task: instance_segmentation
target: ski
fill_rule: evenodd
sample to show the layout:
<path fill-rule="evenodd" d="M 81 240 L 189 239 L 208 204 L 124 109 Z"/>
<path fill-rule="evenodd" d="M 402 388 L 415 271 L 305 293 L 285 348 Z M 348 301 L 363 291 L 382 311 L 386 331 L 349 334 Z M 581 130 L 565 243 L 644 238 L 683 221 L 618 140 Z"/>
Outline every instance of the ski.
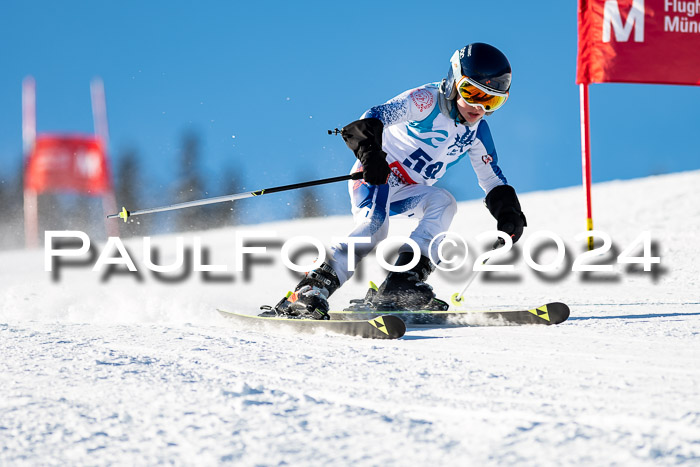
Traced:
<path fill-rule="evenodd" d="M 314 333 L 326 331 L 337 334 L 367 338 L 382 339 L 398 339 L 405 334 L 406 326 L 403 320 L 398 316 L 376 313 L 366 318 L 355 318 L 348 316 L 341 320 L 294 319 L 279 317 L 268 317 L 236 313 L 223 310 L 216 310 L 224 317 L 234 321 L 250 329 L 261 330 L 290 329 L 295 332 L 306 333 Z"/>
<path fill-rule="evenodd" d="M 426 310 L 414 311 L 383 311 L 379 310 L 359 311 L 355 310 L 330 312 L 331 320 L 347 320 L 370 319 L 377 316 L 389 316 L 398 317 L 408 325 L 418 326 L 423 325 L 458 326 L 483 326 L 506 325 L 553 325 L 562 323 L 568 319 L 570 312 L 569 308 L 565 303 L 553 302 L 533 309 L 511 310 L 467 311 L 430 311 Z"/>

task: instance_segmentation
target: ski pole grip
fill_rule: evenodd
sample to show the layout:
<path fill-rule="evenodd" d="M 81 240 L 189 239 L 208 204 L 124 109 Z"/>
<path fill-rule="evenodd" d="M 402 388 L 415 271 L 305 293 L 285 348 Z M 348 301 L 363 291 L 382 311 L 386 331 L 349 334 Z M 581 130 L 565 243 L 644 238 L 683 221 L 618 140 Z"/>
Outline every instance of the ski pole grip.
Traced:
<path fill-rule="evenodd" d="M 352 174 L 351 175 L 351 180 L 359 180 L 363 179 L 363 172 L 356 172 Z"/>

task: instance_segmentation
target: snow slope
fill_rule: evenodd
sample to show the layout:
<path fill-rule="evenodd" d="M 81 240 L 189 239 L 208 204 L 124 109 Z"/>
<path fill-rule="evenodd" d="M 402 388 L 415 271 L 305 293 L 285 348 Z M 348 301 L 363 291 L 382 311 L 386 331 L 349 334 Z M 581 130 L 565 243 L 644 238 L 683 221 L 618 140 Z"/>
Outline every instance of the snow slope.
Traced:
<path fill-rule="evenodd" d="M 243 465 L 300 464 L 417 465 L 667 465 L 700 463 L 700 307 L 696 240 L 700 225 L 700 171 L 594 185 L 595 227 L 609 233 L 618 254 L 643 230 L 650 230 L 662 265 L 647 273 L 616 266 L 616 274 L 562 272 L 544 277 L 527 268 L 519 251 L 514 254 L 516 273 L 478 278 L 467 294 L 467 309 L 535 306 L 557 299 L 571 304 L 572 318 L 557 327 L 485 327 L 410 329 L 402 340 L 386 342 L 326 335 L 265 334 L 236 328 L 213 312 L 217 307 L 253 313 L 261 303 L 272 303 L 295 284 L 296 276 L 282 266 L 273 243 L 271 260 L 252 264 L 249 276 L 234 272 L 234 232 L 276 230 L 281 238 L 312 234 L 324 242 L 351 229 L 350 216 L 261 225 L 183 235 L 187 246 L 197 234 L 210 252 L 210 263 L 229 265 L 228 274 L 216 273 L 217 281 L 203 280 L 199 273 L 167 283 L 143 268 L 141 238 L 125 242 L 142 275 L 114 274 L 104 278 L 86 266 L 61 269 L 56 282 L 44 268 L 43 251 L 0 252 L 0 464 L 214 464 L 230 461 Z M 572 260 L 582 249 L 572 238 L 585 227 L 582 189 L 572 188 L 521 195 L 529 226 L 521 243 L 538 230 L 551 230 L 563 238 Z M 475 236 L 495 225 L 480 201 L 462 203 L 452 229 L 465 237 L 474 251 L 485 249 Z M 381 281 L 383 273 L 371 257 L 362 265 L 356 279 L 339 290 L 330 300 L 334 309 L 363 294 L 368 279 Z M 439 296 L 447 297 L 460 289 L 468 271 L 436 272 L 430 280 Z M 164 265 L 175 257 L 175 235 L 154 238 Z M 391 236 L 410 233 L 411 221 L 394 221 Z M 544 251 L 540 262 L 546 262 L 552 251 Z"/>

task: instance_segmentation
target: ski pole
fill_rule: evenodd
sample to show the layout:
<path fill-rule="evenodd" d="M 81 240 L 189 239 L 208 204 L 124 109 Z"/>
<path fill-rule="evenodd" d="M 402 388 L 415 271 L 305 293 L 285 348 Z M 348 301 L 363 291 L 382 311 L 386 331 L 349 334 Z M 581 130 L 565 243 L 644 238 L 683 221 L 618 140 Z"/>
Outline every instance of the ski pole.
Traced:
<path fill-rule="evenodd" d="M 464 295 L 467 290 L 471 284 L 481 271 L 481 270 L 474 272 L 470 277 L 461 292 L 453 294 L 451 298 L 452 303 L 456 306 L 460 305 L 464 299 Z M 505 241 L 499 237 L 492 247 L 492 251 L 497 249 L 505 245 Z M 489 258 L 487 258 L 480 264 L 484 265 L 487 263 Z"/>
<path fill-rule="evenodd" d="M 126 222 L 128 218 L 134 216 L 181 209 L 189 207 L 199 206 L 237 200 L 241 199 L 286 191 L 313 186 L 349 180 L 357 180 L 362 179 L 363 172 L 354 172 L 356 173 L 340 176 L 287 185 L 263 189 L 255 191 L 241 193 L 201 199 L 164 206 L 133 211 L 128 211 L 124 206 L 121 212 L 108 215 L 107 218 L 121 218 Z"/>

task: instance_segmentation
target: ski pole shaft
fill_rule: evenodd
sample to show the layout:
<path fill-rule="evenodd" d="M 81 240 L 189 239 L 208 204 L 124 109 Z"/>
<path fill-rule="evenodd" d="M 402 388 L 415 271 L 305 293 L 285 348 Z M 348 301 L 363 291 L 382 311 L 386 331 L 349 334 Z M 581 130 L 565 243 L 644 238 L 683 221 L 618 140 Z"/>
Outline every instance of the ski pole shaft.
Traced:
<path fill-rule="evenodd" d="M 457 305 L 461 303 L 467 290 L 474 280 L 479 274 L 481 270 L 474 272 L 470 277 L 463 288 L 461 292 L 455 294 L 451 297 L 453 304 Z M 499 237 L 492 247 L 492 251 L 497 249 L 505 245 L 505 241 Z M 489 258 L 488 257 L 480 264 L 484 265 L 487 263 Z"/>
<path fill-rule="evenodd" d="M 269 188 L 253 191 L 196 200 L 164 206 L 133 211 L 128 211 L 124 206 L 121 212 L 108 215 L 107 218 L 121 218 L 126 222 L 129 217 L 141 215 L 182 209 L 189 207 L 201 206 L 253 197 L 319 185 L 351 180 L 357 180 L 362 179 L 363 172 L 356 172 L 356 173 L 335 177 Z"/>

